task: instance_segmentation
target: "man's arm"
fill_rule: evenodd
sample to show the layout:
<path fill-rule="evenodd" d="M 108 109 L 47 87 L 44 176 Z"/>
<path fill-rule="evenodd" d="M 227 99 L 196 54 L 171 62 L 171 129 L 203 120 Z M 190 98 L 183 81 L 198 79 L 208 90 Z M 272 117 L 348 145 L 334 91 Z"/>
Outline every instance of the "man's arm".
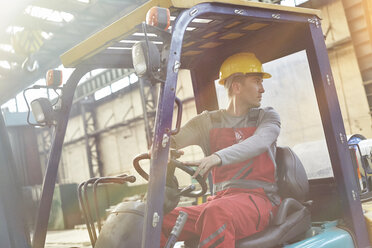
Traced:
<path fill-rule="evenodd" d="M 205 155 L 209 153 L 209 131 L 211 128 L 211 122 L 209 113 L 206 111 L 190 120 L 186 125 L 181 128 L 180 132 L 176 135 L 171 137 L 171 148 L 180 149 L 192 145 L 199 145 L 202 149 Z M 222 161 L 220 159 L 215 153 L 200 160 L 190 162 L 186 162 L 198 167 L 193 177 L 194 178 L 199 174 L 206 176 L 211 169 L 215 166 L 219 165 Z"/>
<path fill-rule="evenodd" d="M 269 150 L 276 141 L 280 131 L 280 119 L 279 115 L 276 111 L 269 107 L 264 114 L 262 119 L 254 134 L 250 137 L 239 143 L 223 149 L 219 151 L 215 152 L 221 159 L 221 166 L 236 163 L 241 162 L 259 155 Z"/>
<path fill-rule="evenodd" d="M 209 115 L 207 111 L 206 111 L 196 116 L 190 120 L 182 127 L 177 135 L 171 136 L 171 142 L 170 147 L 176 149 L 180 149 L 192 145 L 199 145 L 203 149 L 204 153 L 206 148 L 206 143 L 208 140 L 210 121 Z"/>

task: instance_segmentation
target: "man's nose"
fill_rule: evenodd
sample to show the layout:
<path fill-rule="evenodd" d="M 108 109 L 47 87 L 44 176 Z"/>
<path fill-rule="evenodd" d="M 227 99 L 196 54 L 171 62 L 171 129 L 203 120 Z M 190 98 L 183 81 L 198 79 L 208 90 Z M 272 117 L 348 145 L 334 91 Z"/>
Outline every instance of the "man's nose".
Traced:
<path fill-rule="evenodd" d="M 265 91 L 265 90 L 262 84 L 261 83 L 259 90 L 260 93 L 264 93 Z"/>

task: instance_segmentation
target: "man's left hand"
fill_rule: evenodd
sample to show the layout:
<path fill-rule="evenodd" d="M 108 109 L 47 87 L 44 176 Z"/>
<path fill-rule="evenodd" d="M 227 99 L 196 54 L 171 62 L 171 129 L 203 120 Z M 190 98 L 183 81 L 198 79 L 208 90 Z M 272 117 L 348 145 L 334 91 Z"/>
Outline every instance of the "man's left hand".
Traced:
<path fill-rule="evenodd" d="M 195 172 L 193 176 L 193 178 L 196 178 L 199 174 L 205 178 L 207 178 L 206 177 L 211 169 L 216 166 L 220 165 L 222 161 L 221 160 L 219 156 L 215 154 L 213 154 L 211 155 L 206 157 L 200 160 L 191 162 L 187 162 L 187 164 L 189 164 L 193 166 L 197 166 L 198 167 Z"/>

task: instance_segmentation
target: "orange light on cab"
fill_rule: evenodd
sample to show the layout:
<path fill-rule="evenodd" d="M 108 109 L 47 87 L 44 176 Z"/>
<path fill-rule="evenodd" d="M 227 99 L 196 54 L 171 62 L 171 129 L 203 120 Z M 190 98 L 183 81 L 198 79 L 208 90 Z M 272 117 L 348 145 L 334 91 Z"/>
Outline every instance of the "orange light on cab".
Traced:
<path fill-rule="evenodd" d="M 170 24 L 170 13 L 169 9 L 165 8 L 157 7 L 153 7 L 147 12 L 146 19 L 146 24 L 157 27 L 163 30 L 167 30 L 169 28 Z"/>
<path fill-rule="evenodd" d="M 61 85 L 62 85 L 62 71 L 58 70 L 48 70 L 46 76 L 46 85 L 51 87 L 56 88 Z"/>

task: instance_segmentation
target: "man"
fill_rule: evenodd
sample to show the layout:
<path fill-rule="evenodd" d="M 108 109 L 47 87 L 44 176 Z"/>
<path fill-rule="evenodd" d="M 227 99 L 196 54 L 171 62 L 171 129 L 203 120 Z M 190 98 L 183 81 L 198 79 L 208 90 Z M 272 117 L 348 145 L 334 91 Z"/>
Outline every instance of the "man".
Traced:
<path fill-rule="evenodd" d="M 192 162 L 197 168 L 194 177 L 199 174 L 205 177 L 210 171 L 212 172 L 215 195 L 209 198 L 207 202 L 201 205 L 188 207 L 178 207 L 164 217 L 162 242 L 164 246 L 166 238 L 174 224 L 180 210 L 188 213 L 188 220 L 180 236 L 180 240 L 187 240 L 192 238 L 199 237 L 199 247 L 223 247 L 228 248 L 235 247 L 235 241 L 263 230 L 268 226 L 270 219 L 275 213 L 280 202 L 276 193 L 275 155 L 276 151 L 276 142 L 280 129 L 280 122 L 279 115 L 271 108 L 259 108 L 264 91 L 263 84 L 263 79 L 272 77 L 263 71 L 261 62 L 257 59 L 253 53 L 238 53 L 227 58 L 221 66 L 219 83 L 223 85 L 228 92 L 229 102 L 227 109 L 210 112 L 206 111 L 190 120 L 172 140 L 171 147 L 178 149 L 191 145 L 199 145 L 207 156 L 199 161 Z"/>

